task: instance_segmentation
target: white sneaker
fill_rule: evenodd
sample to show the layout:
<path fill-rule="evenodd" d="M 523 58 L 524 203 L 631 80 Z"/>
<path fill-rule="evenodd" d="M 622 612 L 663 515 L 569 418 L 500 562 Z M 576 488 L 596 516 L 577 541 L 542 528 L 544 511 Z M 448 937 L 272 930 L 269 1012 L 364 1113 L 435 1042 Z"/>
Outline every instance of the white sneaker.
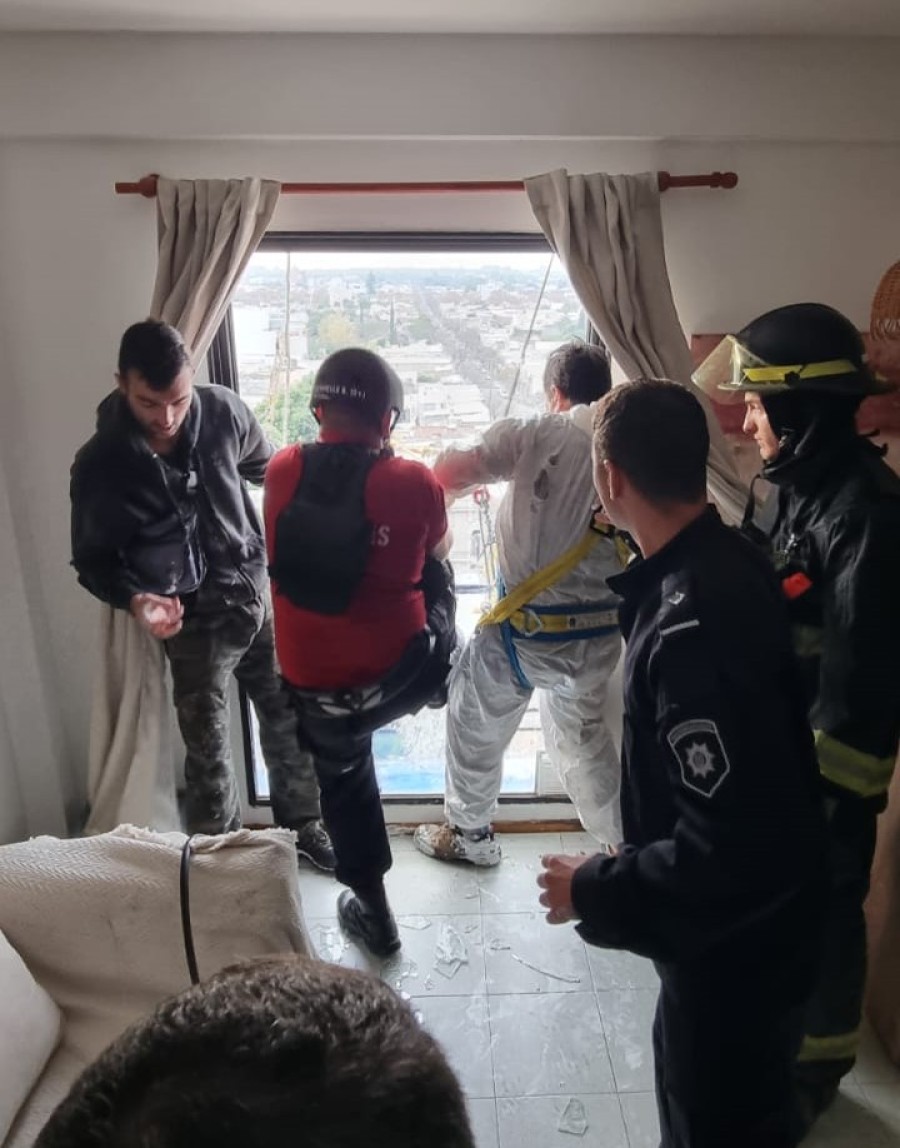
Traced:
<path fill-rule="evenodd" d="M 502 856 L 500 845 L 496 840 L 493 831 L 480 840 L 473 840 L 465 836 L 462 831 L 447 823 L 439 825 L 422 824 L 416 828 L 413 838 L 415 847 L 424 854 L 442 861 L 467 862 L 477 866 L 490 867 L 500 863 Z"/>

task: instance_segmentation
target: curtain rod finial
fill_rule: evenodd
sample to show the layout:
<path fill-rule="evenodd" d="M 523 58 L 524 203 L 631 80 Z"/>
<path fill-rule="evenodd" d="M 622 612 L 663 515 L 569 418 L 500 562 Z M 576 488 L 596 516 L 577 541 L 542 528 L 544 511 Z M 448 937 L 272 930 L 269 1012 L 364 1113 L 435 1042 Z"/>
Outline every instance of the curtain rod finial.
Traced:
<path fill-rule="evenodd" d="M 155 198 L 157 194 L 157 187 L 158 175 L 155 173 L 146 175 L 139 182 L 116 182 L 115 187 L 116 194 L 139 194 L 146 198 Z"/>
<path fill-rule="evenodd" d="M 158 173 L 153 173 L 145 176 L 139 181 L 140 194 L 147 198 L 154 198 L 157 193 Z"/>

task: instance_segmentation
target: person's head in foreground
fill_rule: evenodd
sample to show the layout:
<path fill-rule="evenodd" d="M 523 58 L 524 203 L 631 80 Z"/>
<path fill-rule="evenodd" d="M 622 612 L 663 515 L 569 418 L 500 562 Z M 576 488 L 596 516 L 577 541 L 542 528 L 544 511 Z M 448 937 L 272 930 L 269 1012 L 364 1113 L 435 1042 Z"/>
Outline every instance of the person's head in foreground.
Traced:
<path fill-rule="evenodd" d="M 549 355 L 544 372 L 544 386 L 548 407 L 551 412 L 559 413 L 581 404 L 588 405 L 596 401 L 609 392 L 612 386 L 609 350 L 603 345 L 589 344 L 577 339 L 561 345 Z"/>
<path fill-rule="evenodd" d="M 640 379 L 614 388 L 596 407 L 593 428 L 594 480 L 606 515 L 614 525 L 633 534 L 646 556 L 655 547 L 647 541 L 661 532 L 672 534 L 704 511 L 707 505 L 706 476 L 709 436 L 705 414 L 698 400 L 683 386 L 663 379 Z"/>
<path fill-rule="evenodd" d="M 384 983 L 357 971 L 294 957 L 235 965 L 161 1005 L 154 1013 L 125 1032 L 81 1076 L 39 1136 L 35 1148 L 404 1148 L 475 1148 L 459 1083 L 435 1040 L 421 1027 L 410 1008 Z"/>

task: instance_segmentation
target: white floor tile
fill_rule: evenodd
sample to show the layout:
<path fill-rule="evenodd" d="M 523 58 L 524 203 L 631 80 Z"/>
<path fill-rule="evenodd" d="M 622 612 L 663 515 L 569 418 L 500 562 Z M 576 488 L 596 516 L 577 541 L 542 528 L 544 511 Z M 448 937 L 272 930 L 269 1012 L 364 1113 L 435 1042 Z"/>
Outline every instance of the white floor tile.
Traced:
<path fill-rule="evenodd" d="M 399 955 L 404 964 L 401 969 L 402 989 L 414 996 L 460 996 L 483 995 L 485 991 L 485 967 L 481 918 L 477 914 L 440 917 L 404 914 L 397 917 L 403 946 Z M 392 964 L 384 966 L 384 979 L 393 984 L 397 957 Z M 458 951 L 460 959 L 458 963 L 445 959 Z"/>
<path fill-rule="evenodd" d="M 478 883 L 472 868 L 435 861 L 413 850 L 404 850 L 395 852 L 393 867 L 386 877 L 388 896 L 394 913 L 398 916 L 413 914 L 434 915 L 451 915 L 476 913 L 480 911 Z"/>
<path fill-rule="evenodd" d="M 595 990 L 599 991 L 620 988 L 658 989 L 659 980 L 652 962 L 625 951 L 605 949 L 586 944 L 586 951 Z"/>
<path fill-rule="evenodd" d="M 549 926 L 541 913 L 484 915 L 484 954 L 487 977 L 487 991 L 492 994 L 526 993 L 573 993 L 591 991 L 592 985 L 584 944 L 570 925 Z"/>
<path fill-rule="evenodd" d="M 900 1145 L 900 1088 L 895 1084 L 867 1084 L 860 1090 L 866 1107 L 883 1125 L 890 1145 Z"/>
<path fill-rule="evenodd" d="M 651 1092 L 654 1087 L 654 1074 L 652 1044 L 652 1022 L 656 1007 L 657 991 L 648 989 L 631 990 L 611 990 L 596 993 L 614 1072 L 617 1091 L 622 1092 Z"/>
<path fill-rule="evenodd" d="M 321 918 L 307 918 L 307 924 L 317 955 L 320 959 L 343 967 L 360 969 L 379 977 L 382 963 L 363 948 L 348 940 L 338 925 L 336 916 Z"/>
<path fill-rule="evenodd" d="M 483 869 L 478 872 L 478 881 L 480 890 L 481 910 L 486 914 L 532 912 L 540 911 L 539 897 L 541 892 L 537 884 L 537 878 L 542 869 L 538 855 L 531 855 L 522 851 L 516 851 L 504 857 L 499 865 L 490 869 Z"/>
<path fill-rule="evenodd" d="M 531 833 L 527 834 L 513 833 L 497 834 L 504 857 L 525 853 L 538 859 L 544 855 L 562 852 L 561 838 L 559 833 Z"/>
<path fill-rule="evenodd" d="M 896 1143 L 888 1126 L 882 1119 L 863 1092 L 842 1091 L 833 1104 L 819 1119 L 808 1136 L 803 1142 L 803 1148 L 887 1148 Z"/>
<path fill-rule="evenodd" d="M 396 848 L 413 848 L 413 829 L 405 827 L 388 826 L 388 834 L 392 850 Z"/>
<path fill-rule="evenodd" d="M 628 1148 L 627 1136 L 617 1097 L 613 1095 L 584 1095 L 578 1096 L 566 1094 L 558 1097 L 525 1097 L 497 1100 L 500 1148 L 569 1148 L 581 1144 L 598 1148 Z M 562 1130 L 559 1125 L 572 1118 L 573 1109 L 576 1121 L 582 1116 L 587 1126 L 582 1134 Z"/>
<path fill-rule="evenodd" d="M 488 996 L 496 1092 L 498 1096 L 509 1097 L 609 1093 L 614 1092 L 614 1081 L 595 999 L 591 993 Z"/>
<path fill-rule="evenodd" d="M 450 997 L 412 997 L 412 1007 L 421 1012 L 424 1025 L 441 1044 L 468 1098 L 492 1098 L 494 1094 L 491 1043 L 487 999 L 484 995 L 466 998 Z"/>
<path fill-rule="evenodd" d="M 859 1052 L 854 1071 L 855 1080 L 864 1086 L 871 1084 L 900 1084 L 900 1070 L 888 1058 L 879 1038 L 867 1022 L 862 1025 Z"/>
<path fill-rule="evenodd" d="M 658 1148 L 660 1136 L 658 1112 L 655 1093 L 636 1092 L 618 1094 L 628 1135 L 629 1148 Z"/>
<path fill-rule="evenodd" d="M 305 868 L 300 870 L 299 881 L 302 911 L 307 921 L 318 918 L 331 918 L 336 920 L 336 903 L 339 895 L 344 887 L 333 876 Z"/>
<path fill-rule="evenodd" d="M 476 1148 L 499 1148 L 496 1102 L 492 1099 L 474 1099 L 467 1102 L 472 1130 L 475 1142 Z"/>
<path fill-rule="evenodd" d="M 562 852 L 568 854 L 585 854 L 592 855 L 599 851 L 599 842 L 591 835 L 585 832 L 563 832 L 562 837 Z"/>

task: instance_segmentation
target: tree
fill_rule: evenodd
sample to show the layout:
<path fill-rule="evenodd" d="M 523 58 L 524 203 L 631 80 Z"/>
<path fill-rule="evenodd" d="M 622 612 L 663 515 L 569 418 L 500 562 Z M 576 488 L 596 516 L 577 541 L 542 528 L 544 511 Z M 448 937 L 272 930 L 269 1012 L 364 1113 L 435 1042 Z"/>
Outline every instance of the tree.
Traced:
<path fill-rule="evenodd" d="M 330 311 L 320 318 L 317 328 L 315 353 L 322 356 L 327 355 L 334 351 L 358 342 L 358 336 L 356 326 L 346 315 L 336 311 Z"/>
<path fill-rule="evenodd" d="M 317 432 L 317 425 L 309 407 L 313 381 L 313 374 L 308 374 L 299 379 L 292 379 L 289 394 L 287 428 L 287 442 L 283 441 L 284 413 L 285 396 L 282 389 L 268 396 L 255 410 L 256 416 L 267 438 L 278 448 L 299 441 L 309 441 L 315 439 Z"/>

